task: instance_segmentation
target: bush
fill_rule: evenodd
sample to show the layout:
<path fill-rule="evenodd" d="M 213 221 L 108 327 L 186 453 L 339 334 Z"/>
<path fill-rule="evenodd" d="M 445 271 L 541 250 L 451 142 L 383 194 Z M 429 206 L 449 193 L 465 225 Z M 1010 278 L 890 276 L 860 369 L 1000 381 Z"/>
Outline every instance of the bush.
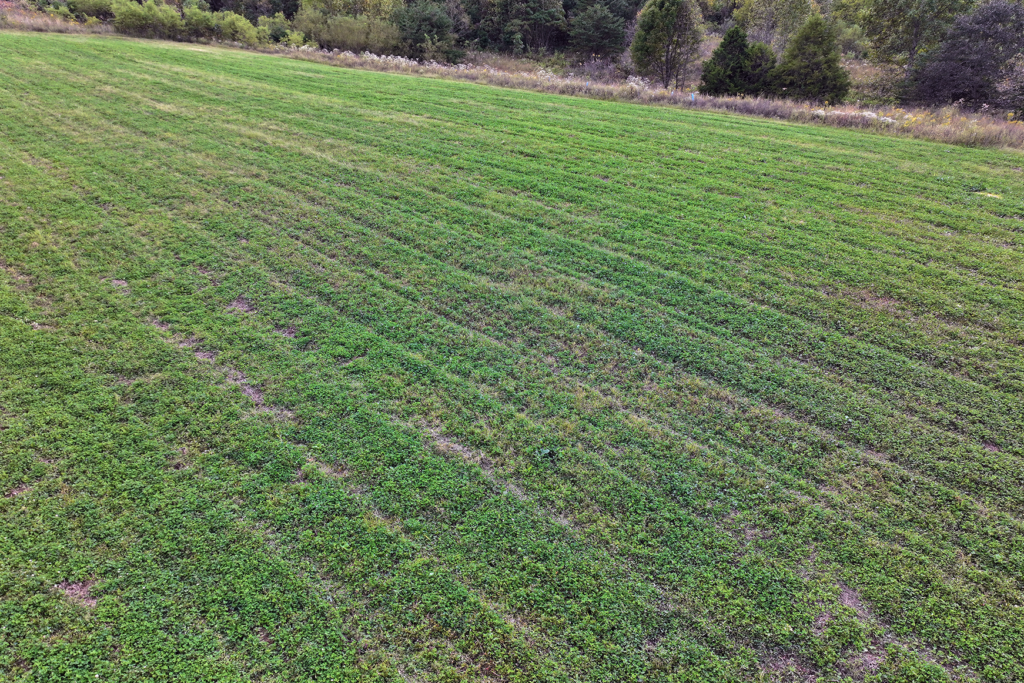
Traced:
<path fill-rule="evenodd" d="M 447 62 L 456 62 L 462 58 L 463 53 L 455 48 L 455 38 L 452 33 L 453 23 L 451 19 L 442 7 L 432 2 L 421 0 L 396 11 L 394 21 L 401 34 L 405 55 L 417 59 L 430 59 Z"/>
<path fill-rule="evenodd" d="M 996 86 L 1004 69 L 1010 60 L 1024 49 L 1024 6 L 1007 0 L 995 0 L 978 7 L 973 13 L 958 18 L 936 50 L 921 60 L 915 76 L 914 99 L 930 104 L 947 104 L 960 100 L 970 106 L 993 102 L 999 98 Z"/>
<path fill-rule="evenodd" d="M 203 39 L 208 39 L 216 37 L 216 28 L 213 15 L 209 12 L 192 7 L 185 7 L 183 14 L 183 36 L 192 40 Z"/>
<path fill-rule="evenodd" d="M 578 53 L 584 55 L 593 55 L 601 57 L 620 54 L 623 50 L 625 39 L 625 21 L 616 15 L 604 4 L 599 2 L 591 5 L 572 19 L 570 27 L 570 39 L 573 49 Z"/>
<path fill-rule="evenodd" d="M 181 17 L 175 9 L 165 4 L 158 4 L 151 0 L 142 5 L 130 0 L 113 0 L 112 9 L 114 16 L 114 26 L 118 32 L 140 36 L 171 39 L 179 37 L 183 33 L 184 27 Z"/>
<path fill-rule="evenodd" d="M 68 6 L 74 13 L 86 17 L 93 17 L 101 19 L 113 19 L 112 0 L 71 0 Z"/>
<path fill-rule="evenodd" d="M 243 16 L 227 11 L 214 13 L 213 16 L 217 35 L 221 40 L 238 42 L 245 45 L 254 46 L 261 43 L 257 29 Z"/>
<path fill-rule="evenodd" d="M 787 97 L 819 101 L 840 102 L 851 88 L 849 76 L 839 63 L 840 58 L 834 30 L 819 15 L 811 17 L 797 33 L 788 46 L 781 62 L 772 73 L 773 88 L 776 94 Z"/>
<path fill-rule="evenodd" d="M 861 59 L 867 57 L 871 44 L 863 28 L 855 23 L 849 23 L 841 19 L 836 19 L 835 26 L 837 41 L 842 54 Z"/>
<path fill-rule="evenodd" d="M 359 17 L 349 17 L 337 16 L 328 18 L 318 10 L 308 10 L 304 9 L 296 17 L 293 23 L 295 30 L 303 33 L 310 39 L 324 48 L 349 51 L 357 53 L 365 51 L 381 55 L 395 54 L 401 51 L 401 37 L 397 28 L 392 24 L 363 16 Z"/>
<path fill-rule="evenodd" d="M 260 34 L 261 39 L 265 42 L 271 42 L 280 43 L 287 37 L 291 29 L 291 25 L 282 11 L 271 17 L 263 16 L 258 17 L 257 29 Z"/>

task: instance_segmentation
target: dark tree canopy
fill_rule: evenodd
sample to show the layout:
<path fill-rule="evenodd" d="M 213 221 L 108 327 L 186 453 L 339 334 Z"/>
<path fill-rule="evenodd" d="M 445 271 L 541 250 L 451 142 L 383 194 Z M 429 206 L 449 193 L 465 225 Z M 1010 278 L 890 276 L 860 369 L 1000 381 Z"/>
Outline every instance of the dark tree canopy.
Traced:
<path fill-rule="evenodd" d="M 976 8 L 971 14 L 958 17 L 941 44 L 921 61 L 915 80 L 914 96 L 921 102 L 938 104 L 947 104 L 963 99 L 969 106 L 996 101 L 999 96 L 996 88 L 1004 68 L 1010 60 L 1024 49 L 1024 6 L 1007 0 L 994 0 Z"/>
<path fill-rule="evenodd" d="M 820 15 L 813 15 L 794 36 L 783 55 L 782 61 L 773 72 L 772 80 L 776 93 L 785 97 L 821 101 L 838 102 L 844 98 L 850 87 L 849 76 L 840 63 L 840 57 L 834 31 Z"/>
<path fill-rule="evenodd" d="M 776 54 L 766 43 L 756 42 L 750 45 L 749 50 L 750 61 L 747 76 L 747 88 L 746 93 L 750 95 L 762 95 L 773 91 L 773 73 L 776 66 Z"/>
<path fill-rule="evenodd" d="M 702 79 L 699 91 L 706 95 L 758 95 L 770 92 L 772 71 L 776 65 L 775 53 L 766 44 L 758 42 L 748 44 L 745 32 L 738 26 L 730 29 L 724 37 L 722 42 L 703 66 Z"/>
<path fill-rule="evenodd" d="M 604 3 L 599 2 L 591 5 L 573 18 L 570 28 L 571 45 L 577 53 L 587 55 L 607 56 L 621 53 L 624 47 L 625 35 L 625 21 L 620 17 L 615 15 Z"/>
<path fill-rule="evenodd" d="M 443 7 L 427 0 L 420 0 L 397 11 L 393 17 L 406 47 L 407 54 L 414 57 L 434 59 L 441 56 L 451 62 L 452 53 L 457 53 L 454 47 L 454 37 L 452 33 L 453 23 Z"/>
<path fill-rule="evenodd" d="M 703 65 L 701 83 L 699 89 L 702 94 L 711 95 L 737 95 L 746 93 L 750 59 L 749 45 L 745 31 L 738 26 L 734 26 L 725 35 L 721 43 Z"/>

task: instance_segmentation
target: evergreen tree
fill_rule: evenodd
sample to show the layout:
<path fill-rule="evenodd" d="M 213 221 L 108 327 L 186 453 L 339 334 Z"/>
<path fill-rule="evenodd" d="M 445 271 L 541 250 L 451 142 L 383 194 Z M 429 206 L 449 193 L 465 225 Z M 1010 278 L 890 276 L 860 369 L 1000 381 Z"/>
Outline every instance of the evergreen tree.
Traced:
<path fill-rule="evenodd" d="M 773 85 L 776 93 L 785 97 L 835 102 L 840 101 L 849 91 L 850 83 L 849 76 L 840 64 L 840 58 L 834 30 L 818 15 L 813 15 L 790 41 L 781 61 L 772 74 Z"/>
<path fill-rule="evenodd" d="M 776 55 L 766 43 L 756 42 L 749 46 L 749 66 L 746 81 L 746 94 L 753 95 L 760 95 L 771 93 L 773 89 L 773 72 L 776 66 Z"/>
<path fill-rule="evenodd" d="M 625 40 L 625 21 L 612 13 L 604 3 L 598 2 L 590 6 L 573 18 L 570 29 L 571 45 L 578 53 L 586 55 L 591 54 L 601 56 L 616 55 L 622 52 Z"/>
<path fill-rule="evenodd" d="M 641 74 L 659 80 L 667 89 L 671 85 L 678 87 L 684 83 L 688 69 L 695 56 L 703 34 L 703 20 L 696 0 L 649 0 L 639 14 L 636 33 L 631 47 L 632 60 Z"/>
<path fill-rule="evenodd" d="M 745 32 L 739 26 L 733 26 L 725 35 L 722 41 L 703 66 L 699 93 L 706 95 L 735 95 L 744 94 L 747 90 L 750 62 L 749 46 Z"/>

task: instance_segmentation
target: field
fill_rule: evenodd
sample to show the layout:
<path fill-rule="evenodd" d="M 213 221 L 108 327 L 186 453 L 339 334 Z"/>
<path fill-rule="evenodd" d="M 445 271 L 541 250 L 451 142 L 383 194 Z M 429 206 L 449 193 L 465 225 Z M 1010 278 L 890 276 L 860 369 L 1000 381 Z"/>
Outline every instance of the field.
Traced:
<path fill-rule="evenodd" d="M 1024 681 L 1024 156 L 821 127 L 582 99 L 353 70 L 198 45 L 6 32 L 0 43 L 0 681 Z"/>

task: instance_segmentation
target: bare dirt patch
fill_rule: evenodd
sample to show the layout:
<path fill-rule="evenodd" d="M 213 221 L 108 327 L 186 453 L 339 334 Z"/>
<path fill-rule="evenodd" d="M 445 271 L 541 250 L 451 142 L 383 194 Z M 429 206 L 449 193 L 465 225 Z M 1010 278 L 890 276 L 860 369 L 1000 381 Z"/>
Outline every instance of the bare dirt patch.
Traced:
<path fill-rule="evenodd" d="M 868 290 L 853 290 L 846 293 L 846 298 L 859 307 L 869 310 L 884 312 L 894 316 L 904 316 L 908 314 L 908 308 L 905 303 L 895 298 L 888 296 L 876 294 Z"/>
<path fill-rule="evenodd" d="M 767 676 L 765 680 L 782 683 L 816 683 L 820 674 L 819 670 L 788 653 L 772 653 L 763 658 L 760 663 L 762 670 Z"/>
<path fill-rule="evenodd" d="M 90 607 L 95 607 L 97 600 L 90 595 L 90 590 L 96 581 L 70 582 L 66 581 L 56 585 L 55 588 L 63 592 L 72 601 Z"/>
<path fill-rule="evenodd" d="M 236 310 L 248 313 L 257 311 L 257 309 L 250 301 L 243 297 L 239 296 L 226 308 L 229 310 Z"/>
<path fill-rule="evenodd" d="M 7 498 L 12 498 L 22 494 L 28 491 L 31 487 L 27 484 L 23 484 L 16 487 L 3 496 Z"/>

